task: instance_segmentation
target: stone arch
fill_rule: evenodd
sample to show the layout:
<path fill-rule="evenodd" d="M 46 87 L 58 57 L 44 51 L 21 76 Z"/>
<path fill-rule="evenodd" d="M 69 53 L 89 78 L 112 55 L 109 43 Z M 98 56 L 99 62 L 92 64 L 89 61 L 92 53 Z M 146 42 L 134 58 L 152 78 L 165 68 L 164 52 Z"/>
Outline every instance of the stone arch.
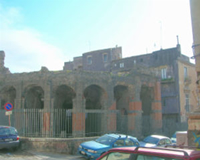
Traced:
<path fill-rule="evenodd" d="M 54 104 L 54 108 L 61 109 L 72 109 L 73 107 L 73 100 L 76 96 L 76 94 L 74 90 L 70 87 L 66 85 L 61 85 L 57 87 L 54 93 L 54 100 L 55 98 Z"/>
<path fill-rule="evenodd" d="M 55 101 L 54 102 L 54 108 L 55 112 L 54 113 L 54 121 L 55 135 L 58 137 L 68 137 L 72 136 L 72 114 L 73 104 L 73 100 L 76 96 L 76 94 L 74 90 L 70 87 L 66 85 L 63 84 L 63 85 L 58 86 L 55 91 L 54 94 Z"/>
<path fill-rule="evenodd" d="M 1 105 L 0 109 L 4 109 L 4 105 L 8 102 L 12 103 L 13 104 L 13 108 L 15 108 L 15 103 L 16 93 L 16 89 L 12 86 L 5 86 L 2 90 L 1 88 L 0 95 L 0 105 Z"/>
<path fill-rule="evenodd" d="M 105 107 L 103 103 L 104 101 L 103 97 L 104 99 L 106 96 L 105 90 L 99 86 L 94 84 L 89 86 L 84 90 L 85 106 L 85 108 L 88 109 L 103 109 Z"/>
<path fill-rule="evenodd" d="M 154 96 L 153 92 L 153 88 L 146 85 L 142 85 L 141 88 L 140 97 L 142 104 L 142 130 L 143 136 L 146 136 L 152 134 L 152 120 L 151 113 L 152 115 L 152 110 L 153 94 Z"/>
<path fill-rule="evenodd" d="M 24 122 L 26 127 L 25 129 L 25 133 L 28 135 L 37 134 L 35 135 L 41 136 L 42 134 L 42 125 L 43 113 L 39 111 L 42 109 L 44 109 L 44 91 L 42 87 L 38 85 L 34 84 L 27 86 L 22 94 L 22 98 L 24 98 L 24 107 L 26 110 L 26 114 L 24 114 L 24 118 L 25 120 Z"/>
<path fill-rule="evenodd" d="M 27 86 L 25 90 L 23 95 L 22 95 L 25 99 L 24 104 L 24 108 L 27 109 L 44 109 L 44 91 L 42 87 L 37 85 L 30 85 L 28 86 Z"/>
<path fill-rule="evenodd" d="M 95 110 L 97 111 L 93 112 L 88 112 L 86 111 L 85 118 L 85 135 L 88 136 L 97 136 L 101 134 L 102 126 L 102 118 L 103 116 L 101 112 L 98 112 L 98 110 L 105 109 L 104 102 L 103 104 L 105 97 L 106 99 L 106 94 L 104 89 L 97 85 L 94 84 L 89 86 L 84 90 L 85 106 L 86 110 Z"/>
<path fill-rule="evenodd" d="M 129 95 L 128 86 L 122 85 L 118 85 L 114 87 L 114 98 L 116 102 L 116 109 L 120 111 L 117 114 L 117 132 L 125 134 L 127 134 L 128 128 L 128 116 L 129 100 Z"/>

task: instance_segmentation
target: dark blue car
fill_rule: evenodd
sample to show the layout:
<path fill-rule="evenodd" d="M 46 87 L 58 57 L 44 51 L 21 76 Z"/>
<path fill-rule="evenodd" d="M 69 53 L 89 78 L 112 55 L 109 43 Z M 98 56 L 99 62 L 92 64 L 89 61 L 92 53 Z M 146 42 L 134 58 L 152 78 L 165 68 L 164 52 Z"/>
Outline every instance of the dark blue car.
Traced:
<path fill-rule="evenodd" d="M 17 149 L 19 146 L 19 136 L 17 131 L 14 127 L 8 126 L 0 126 L 0 149 L 5 149 L 3 148 L 12 149 Z"/>
<path fill-rule="evenodd" d="M 137 139 L 137 138 L 131 136 L 120 134 L 106 134 L 93 141 L 89 141 L 81 143 L 78 149 L 78 153 L 84 157 L 88 159 L 95 159 L 97 158 L 104 153 L 110 149 L 116 147 L 120 147 L 135 146 L 139 146 L 139 142 Z"/>

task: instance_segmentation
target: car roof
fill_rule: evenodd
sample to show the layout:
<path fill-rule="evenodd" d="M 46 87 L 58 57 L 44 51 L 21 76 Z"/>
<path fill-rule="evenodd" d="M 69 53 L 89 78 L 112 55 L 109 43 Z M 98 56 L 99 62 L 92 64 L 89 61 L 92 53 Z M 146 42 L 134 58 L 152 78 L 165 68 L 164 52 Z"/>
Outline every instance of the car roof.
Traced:
<path fill-rule="evenodd" d="M 131 135 L 120 134 L 112 133 L 108 133 L 110 134 L 105 134 L 115 138 L 120 138 L 118 137 L 125 138 L 126 137 L 131 138 L 137 140 L 137 138 L 135 137 L 129 136 Z"/>
<path fill-rule="evenodd" d="M 169 138 L 169 137 L 161 135 L 150 135 L 147 137 L 152 137 L 160 139 L 165 138 Z"/>
<path fill-rule="evenodd" d="M 160 156 L 165 155 L 166 157 L 175 156 L 180 157 L 187 156 L 194 157 L 198 155 L 199 158 L 200 156 L 200 151 L 192 149 L 188 149 L 174 148 L 156 147 L 158 148 L 148 147 L 124 147 L 122 148 L 114 148 L 109 151 L 110 152 L 122 152 L 131 153 L 129 152 L 136 153 L 147 154 L 148 152 L 148 155 L 155 155 Z"/>
<path fill-rule="evenodd" d="M 6 126 L 0 125 L 0 128 L 16 128 L 11 126 Z"/>
<path fill-rule="evenodd" d="M 10 128 L 12 126 L 6 126 L 0 125 L 0 128 Z"/>

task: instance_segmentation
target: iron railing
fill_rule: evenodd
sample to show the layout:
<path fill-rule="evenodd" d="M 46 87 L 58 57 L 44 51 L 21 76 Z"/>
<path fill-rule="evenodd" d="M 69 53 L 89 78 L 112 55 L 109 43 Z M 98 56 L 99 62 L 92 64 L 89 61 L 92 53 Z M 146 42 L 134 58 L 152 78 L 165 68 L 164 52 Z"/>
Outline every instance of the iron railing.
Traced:
<path fill-rule="evenodd" d="M 10 125 L 16 127 L 20 135 L 26 137 L 47 137 L 62 138 L 75 137 L 94 136 L 98 136 L 110 132 L 127 133 L 127 127 L 128 123 L 127 122 L 128 116 L 121 116 L 117 110 L 112 111 L 98 110 L 84 110 L 80 112 L 75 111 L 71 110 L 59 109 L 48 110 L 42 109 L 13 109 L 10 116 L 6 115 L 7 111 L 3 110 L 0 110 L 0 125 Z"/>

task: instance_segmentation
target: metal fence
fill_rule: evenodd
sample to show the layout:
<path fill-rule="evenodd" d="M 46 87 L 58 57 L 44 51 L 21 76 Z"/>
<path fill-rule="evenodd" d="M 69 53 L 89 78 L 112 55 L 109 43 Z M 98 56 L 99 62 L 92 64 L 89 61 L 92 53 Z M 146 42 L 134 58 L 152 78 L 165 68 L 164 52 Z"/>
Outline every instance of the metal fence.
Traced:
<path fill-rule="evenodd" d="M 133 136 L 146 136 L 156 132 L 151 129 L 154 127 L 152 123 L 151 116 L 143 116 L 139 119 L 135 118 L 130 115 L 121 115 L 118 110 L 87 110 L 77 111 L 61 109 L 46 110 L 44 109 L 13 109 L 11 115 L 5 115 L 9 113 L 2 109 L 0 109 L 0 125 L 10 125 L 16 127 L 20 135 L 26 137 L 46 137 L 59 138 L 80 137 L 99 136 L 103 134 L 113 132 L 118 133 L 129 134 Z M 171 136 L 174 131 L 179 130 L 183 130 L 188 126 L 177 121 L 173 118 L 164 118 L 162 122 L 162 126 L 161 131 L 157 134 L 163 134 L 169 136 Z M 131 127 L 134 130 L 130 130 Z"/>
<path fill-rule="evenodd" d="M 128 116 L 121 116 L 117 110 L 112 111 L 96 110 L 86 110 L 79 112 L 73 112 L 73 110 L 57 109 L 50 110 L 38 109 L 13 109 L 11 115 L 6 115 L 8 112 L 4 110 L 0 110 L 0 125 L 10 125 L 16 127 L 20 135 L 26 137 L 51 137 L 60 138 L 75 137 L 94 136 L 98 136 L 108 132 L 127 133 L 127 128 L 128 124 L 127 122 Z M 111 124 L 108 124 L 108 120 Z M 107 127 L 111 125 L 111 128 Z"/>

